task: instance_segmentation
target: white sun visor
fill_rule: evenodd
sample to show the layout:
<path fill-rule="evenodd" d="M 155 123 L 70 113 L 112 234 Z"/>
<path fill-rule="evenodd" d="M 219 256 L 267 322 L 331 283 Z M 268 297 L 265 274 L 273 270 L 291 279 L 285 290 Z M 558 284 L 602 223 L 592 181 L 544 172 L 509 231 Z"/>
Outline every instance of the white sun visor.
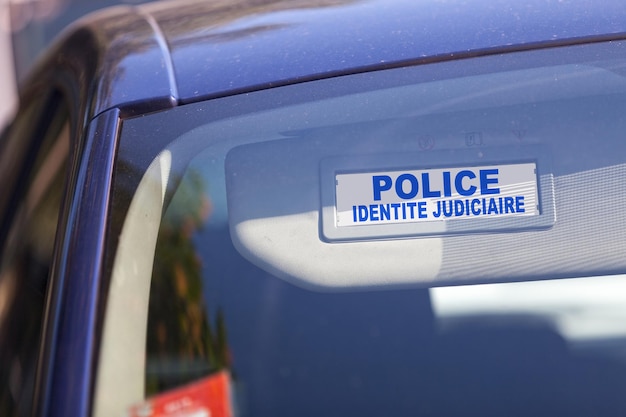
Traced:
<path fill-rule="evenodd" d="M 263 111 L 217 123 L 195 133 L 198 143 L 211 143 L 209 138 L 218 137 L 225 156 L 199 159 L 223 164 L 228 229 L 234 246 L 243 257 L 269 273 L 302 287 L 327 291 L 384 288 L 423 287 L 613 274 L 625 272 L 626 228 L 621 201 L 626 193 L 625 122 L 626 78 L 601 66 L 564 65 L 422 82 L 390 88 L 374 88 L 350 94 Z M 319 91 L 332 91 L 353 77 L 298 84 L 284 89 L 295 97 L 314 97 Z M 395 73 L 391 71 L 354 77 L 364 83 Z M 419 73 L 427 68 L 415 67 L 405 71 Z"/>
<path fill-rule="evenodd" d="M 417 147 L 411 152 L 362 154 L 335 156 L 340 150 L 337 146 L 325 146 L 315 141 L 279 140 L 238 146 L 229 152 L 226 159 L 226 178 L 231 234 L 236 247 L 247 258 L 276 274 L 301 285 L 322 288 L 401 286 L 429 283 L 439 276 L 444 258 L 442 237 L 483 233 L 509 233 L 550 228 L 555 220 L 552 176 L 546 151 L 538 146 L 443 152 L 419 152 Z M 358 140 L 344 139 L 340 146 L 346 149 L 359 149 Z"/>

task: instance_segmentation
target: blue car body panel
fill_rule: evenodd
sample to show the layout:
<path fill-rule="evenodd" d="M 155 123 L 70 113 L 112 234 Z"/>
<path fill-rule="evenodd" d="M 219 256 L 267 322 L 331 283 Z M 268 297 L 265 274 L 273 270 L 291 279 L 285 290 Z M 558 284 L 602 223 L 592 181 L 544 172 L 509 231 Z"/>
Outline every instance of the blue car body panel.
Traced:
<path fill-rule="evenodd" d="M 280 2 L 275 6 L 259 7 L 259 12 L 249 16 L 245 8 L 231 12 L 232 19 L 224 19 L 225 12 L 206 7 L 203 13 L 194 10 L 198 6 L 192 3 L 179 9 L 185 11 L 176 19 L 170 19 L 171 10 L 159 10 L 160 5 L 156 4 L 152 13 L 161 25 L 170 45 L 181 102 L 195 101 L 203 97 L 222 96 L 237 92 L 341 74 L 386 68 L 413 62 L 436 61 L 474 55 L 558 44 L 586 41 L 594 37 L 622 37 L 626 29 L 626 11 L 622 2 L 614 0 L 603 2 L 602 7 L 591 1 L 551 1 L 537 0 L 518 2 L 500 1 L 416 1 L 408 0 L 394 1 L 377 0 L 373 1 L 323 2 Z M 186 14 L 195 15 L 193 23 L 186 23 Z M 179 33 L 186 24 L 187 31 Z M 291 6 L 301 4 L 301 8 Z"/>
<path fill-rule="evenodd" d="M 114 107 L 122 109 L 122 116 L 139 114 L 190 102 L 337 75 L 510 51 L 626 38 L 626 10 L 620 0 L 602 1 L 602 8 L 590 0 L 580 1 L 534 0 L 521 2 L 497 1 L 390 1 L 382 0 L 356 1 L 325 0 L 321 1 L 283 1 L 254 4 L 249 2 L 201 3 L 190 1 L 166 2 L 137 6 L 120 6 L 84 19 L 66 32 L 66 39 L 51 51 L 45 65 L 68 58 L 86 67 L 94 67 L 90 117 Z"/>

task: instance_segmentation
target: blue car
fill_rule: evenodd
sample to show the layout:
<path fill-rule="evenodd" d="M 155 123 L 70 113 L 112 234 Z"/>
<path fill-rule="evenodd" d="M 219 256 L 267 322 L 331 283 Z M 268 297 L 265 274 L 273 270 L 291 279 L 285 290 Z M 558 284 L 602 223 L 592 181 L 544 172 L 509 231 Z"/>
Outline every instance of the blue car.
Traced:
<path fill-rule="evenodd" d="M 48 51 L 22 88 L 20 110 L 0 143 L 0 416 L 151 416 L 625 416 L 626 412 L 626 10 L 621 0 L 427 1 L 394 0 L 180 1 L 111 8 L 75 23 Z"/>

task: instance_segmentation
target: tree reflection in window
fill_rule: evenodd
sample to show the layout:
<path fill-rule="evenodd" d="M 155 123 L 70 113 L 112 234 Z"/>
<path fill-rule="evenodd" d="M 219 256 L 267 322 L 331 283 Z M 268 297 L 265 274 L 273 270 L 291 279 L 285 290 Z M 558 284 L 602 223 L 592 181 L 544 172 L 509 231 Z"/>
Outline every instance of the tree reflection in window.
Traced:
<path fill-rule="evenodd" d="M 193 234 L 200 229 L 211 213 L 212 205 L 206 193 L 203 179 L 196 171 L 190 171 L 184 178 L 162 220 L 157 242 L 150 294 L 147 341 L 146 392 L 148 396 L 173 388 L 229 367 L 229 357 L 225 324 L 221 311 L 217 311 L 213 327 L 202 294 L 203 281 L 201 274 L 202 264 L 193 241 Z"/>

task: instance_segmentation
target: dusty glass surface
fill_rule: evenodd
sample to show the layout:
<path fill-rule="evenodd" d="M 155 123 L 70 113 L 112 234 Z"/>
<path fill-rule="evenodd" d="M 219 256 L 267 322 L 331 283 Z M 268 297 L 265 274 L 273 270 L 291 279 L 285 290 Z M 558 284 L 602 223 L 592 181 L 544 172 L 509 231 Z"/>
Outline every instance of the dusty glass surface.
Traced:
<path fill-rule="evenodd" d="M 625 129 L 626 73 L 620 45 L 594 45 L 484 58 L 313 82 L 203 103 L 127 124 L 123 129 L 117 188 L 120 244 L 114 263 L 107 314 L 127 314 L 126 305 L 142 317 L 132 326 L 106 318 L 102 352 L 114 349 L 121 339 L 136 356 L 102 356 L 100 367 L 109 375 L 98 384 L 97 393 L 132 392 L 120 409 L 184 397 L 191 383 L 220 381 L 230 394 L 206 398 L 243 416 L 286 415 L 621 415 L 626 411 L 626 302 L 622 203 L 626 166 L 623 137 Z M 552 187 L 555 218 L 547 227 L 496 230 L 455 230 L 452 222 L 428 236 L 358 237 L 350 241 L 327 242 L 321 234 L 320 160 L 331 157 L 379 162 L 380 155 L 417 154 L 422 162 L 418 168 L 477 167 L 509 163 L 529 148 L 538 149 L 533 163 L 550 179 L 536 187 Z M 116 387 L 116 365 L 133 374 Z M 394 166 L 393 156 L 387 170 L 414 168 L 406 165 Z"/>

